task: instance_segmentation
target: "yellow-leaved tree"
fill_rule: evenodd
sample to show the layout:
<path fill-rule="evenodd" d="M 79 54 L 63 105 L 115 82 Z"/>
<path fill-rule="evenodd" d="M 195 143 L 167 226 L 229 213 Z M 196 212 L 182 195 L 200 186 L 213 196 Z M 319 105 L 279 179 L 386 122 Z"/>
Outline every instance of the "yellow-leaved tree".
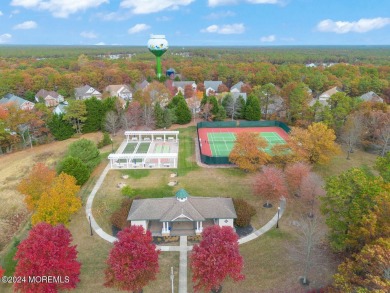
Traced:
<path fill-rule="evenodd" d="M 22 179 L 18 187 L 19 192 L 25 195 L 25 202 L 29 210 L 32 211 L 36 209 L 42 194 L 50 189 L 54 179 L 56 176 L 56 172 L 53 170 L 48 168 L 45 164 L 41 163 L 36 163 L 33 167 L 30 173 L 26 178 Z"/>
<path fill-rule="evenodd" d="M 300 160 L 306 161 L 313 164 L 317 163 L 320 164 L 326 164 L 332 157 L 340 152 L 339 146 L 335 142 L 336 136 L 334 130 L 329 128 L 323 123 L 320 122 L 309 125 L 308 129 L 304 129 L 296 127 L 293 128 L 290 134 L 290 138 L 288 144 L 294 155 Z"/>
<path fill-rule="evenodd" d="M 241 132 L 236 134 L 236 140 L 233 148 L 229 156 L 229 161 L 237 165 L 241 169 L 248 172 L 253 172 L 258 170 L 272 158 L 263 150 L 269 145 L 258 133 L 246 132 Z"/>
<path fill-rule="evenodd" d="M 45 222 L 54 226 L 60 223 L 67 225 L 71 215 L 77 211 L 81 206 L 81 200 L 77 195 L 80 189 L 80 187 L 76 184 L 76 180 L 74 177 L 64 173 L 62 173 L 57 177 L 55 178 L 51 187 L 48 191 L 43 193 L 38 203 L 36 211 L 32 217 L 32 224 L 34 225 L 40 222 Z"/>

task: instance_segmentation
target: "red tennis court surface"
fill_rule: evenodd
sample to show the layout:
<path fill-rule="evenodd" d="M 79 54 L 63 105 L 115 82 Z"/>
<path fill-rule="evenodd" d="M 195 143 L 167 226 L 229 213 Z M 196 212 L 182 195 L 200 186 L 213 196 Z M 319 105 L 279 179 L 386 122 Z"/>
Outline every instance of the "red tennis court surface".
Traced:
<path fill-rule="evenodd" d="M 282 128 L 278 127 L 244 127 L 240 128 L 202 128 L 198 129 L 198 133 L 201 150 L 201 154 L 208 156 L 228 156 L 235 140 L 227 140 L 222 143 L 218 141 L 214 141 L 215 137 L 221 136 L 220 135 L 216 136 L 218 133 L 222 135 L 230 133 L 233 137 L 235 133 L 244 132 L 253 132 L 261 134 L 264 133 L 266 137 L 266 133 L 275 133 L 279 136 L 286 142 L 288 135 Z M 221 144 L 223 149 L 220 151 Z"/>

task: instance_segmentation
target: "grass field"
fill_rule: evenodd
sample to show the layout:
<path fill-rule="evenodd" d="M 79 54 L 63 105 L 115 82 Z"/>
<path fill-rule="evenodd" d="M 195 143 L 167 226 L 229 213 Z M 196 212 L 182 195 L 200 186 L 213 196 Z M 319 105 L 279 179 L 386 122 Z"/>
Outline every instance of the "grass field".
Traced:
<path fill-rule="evenodd" d="M 257 213 L 251 224 L 258 229 L 275 214 L 277 205 L 269 209 L 262 208 L 263 200 L 252 195 L 251 186 L 254 176 L 236 169 L 223 169 L 201 168 L 196 164 L 194 155 L 196 127 L 180 128 L 179 169 L 172 171 L 178 173 L 178 186 L 172 187 L 167 186 L 172 170 L 110 170 L 102 187 L 96 196 L 93 207 L 93 213 L 97 221 L 106 232 L 111 232 L 111 226 L 108 220 L 111 214 L 120 204 L 123 197 L 115 184 L 123 182 L 135 189 L 136 193 L 147 197 L 172 196 L 177 189 L 184 188 L 193 196 L 217 196 L 242 197 L 251 203 L 256 207 Z M 297 281 L 302 271 L 301 266 L 288 257 L 288 246 L 293 246 L 296 242 L 294 221 L 307 209 L 300 199 L 288 199 L 286 212 L 280 222 L 280 230 L 274 229 L 257 239 L 239 247 L 244 259 L 246 280 L 238 284 L 228 281 L 223 284 L 223 292 L 241 293 L 274 292 L 301 292 Z M 74 292 L 117 292 L 117 291 L 103 287 L 104 279 L 105 260 L 112 246 L 96 235 L 90 236 L 89 225 L 83 208 L 71 220 L 69 227 L 74 239 L 73 243 L 77 245 L 79 261 L 82 263 L 81 282 Z M 65 150 L 67 145 L 74 140 L 68 140 L 1 157 L 0 162 L 2 169 L 0 176 L 0 197 L 11 210 L 24 209 L 22 198 L 14 189 L 18 182 L 37 160 L 42 161 L 54 166 Z M 145 288 L 143 292 L 170 292 L 170 267 L 174 266 L 175 276 L 175 288 L 177 288 L 177 276 L 179 257 L 178 253 L 161 253 L 160 260 L 160 272 L 157 279 Z M 348 168 L 363 165 L 371 166 L 376 156 L 359 151 L 355 151 L 350 160 L 345 160 L 345 156 L 341 155 L 333 160 L 328 166 L 315 166 L 316 171 L 325 176 L 336 175 Z M 325 248 L 324 253 L 318 257 L 317 264 L 308 276 L 312 281 L 310 288 L 319 287 L 329 282 L 336 268 L 337 262 Z M 98 177 L 108 162 L 103 160 L 102 164 L 96 169 L 80 193 L 84 204 Z M 7 245 L 0 254 L 0 264 L 4 264 L 5 257 L 13 246 Z M 102 134 L 88 134 L 87 138 L 97 141 Z M 9 209 L 0 209 L 0 215 L 10 215 Z M 189 271 L 188 276 L 189 292 L 191 292 L 191 275 Z M 0 292 L 12 292 L 12 287 L 6 287 Z M 116 137 L 115 145 L 118 146 L 123 137 Z M 123 173 L 130 175 L 128 179 L 120 178 Z M 20 232 L 19 238 L 23 239 L 27 232 Z M 112 146 L 107 146 L 105 151 L 109 151 Z M 15 197 L 9 196 L 10 191 Z M 14 228 L 14 234 L 19 230 Z M 11 243 L 11 236 L 7 243 Z"/>

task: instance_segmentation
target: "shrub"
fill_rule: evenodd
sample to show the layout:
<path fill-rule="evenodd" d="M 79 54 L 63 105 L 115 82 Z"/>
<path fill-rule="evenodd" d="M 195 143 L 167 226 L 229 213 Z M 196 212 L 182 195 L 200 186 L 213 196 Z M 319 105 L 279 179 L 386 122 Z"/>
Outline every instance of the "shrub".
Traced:
<path fill-rule="evenodd" d="M 130 198 L 134 196 L 135 192 L 130 186 L 124 186 L 121 190 L 122 195 L 125 196 L 129 197 Z"/>
<path fill-rule="evenodd" d="M 233 199 L 233 203 L 237 214 L 237 218 L 235 220 L 235 225 L 239 227 L 245 227 L 249 225 L 252 217 L 256 214 L 256 211 L 254 207 L 250 204 L 244 200 L 239 198 L 240 199 Z"/>
<path fill-rule="evenodd" d="M 69 145 L 67 156 L 72 156 L 70 157 L 78 158 L 83 161 L 83 163 L 89 167 L 91 171 L 100 163 L 99 151 L 95 143 L 90 140 L 85 139 L 81 139 L 77 141 L 76 141 Z"/>
<path fill-rule="evenodd" d="M 105 132 L 103 134 L 103 138 L 100 142 L 99 140 L 97 147 L 100 148 L 101 148 L 112 143 L 109 133 Z"/>
<path fill-rule="evenodd" d="M 128 222 L 127 220 L 128 214 L 130 210 L 133 200 L 134 199 L 126 198 L 122 201 L 120 208 L 115 211 L 110 217 L 110 221 L 112 225 L 119 229 L 123 229 L 130 224 Z"/>
<path fill-rule="evenodd" d="M 69 156 L 64 159 L 60 162 L 58 167 L 57 169 L 57 173 L 59 174 L 63 172 L 76 178 L 77 184 L 78 185 L 83 185 L 89 178 L 91 172 L 89 167 L 80 159 Z"/>

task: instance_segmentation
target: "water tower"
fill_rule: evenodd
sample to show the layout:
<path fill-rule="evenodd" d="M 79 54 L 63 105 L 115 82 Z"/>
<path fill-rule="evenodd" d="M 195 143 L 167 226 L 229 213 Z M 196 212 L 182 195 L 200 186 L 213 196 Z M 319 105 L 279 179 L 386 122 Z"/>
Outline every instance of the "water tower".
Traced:
<path fill-rule="evenodd" d="M 165 35 L 151 35 L 147 45 L 150 52 L 156 56 L 156 67 L 157 75 L 158 79 L 160 79 L 162 75 L 161 56 L 167 51 L 168 47 L 168 43 L 166 39 L 165 40 Z"/>

